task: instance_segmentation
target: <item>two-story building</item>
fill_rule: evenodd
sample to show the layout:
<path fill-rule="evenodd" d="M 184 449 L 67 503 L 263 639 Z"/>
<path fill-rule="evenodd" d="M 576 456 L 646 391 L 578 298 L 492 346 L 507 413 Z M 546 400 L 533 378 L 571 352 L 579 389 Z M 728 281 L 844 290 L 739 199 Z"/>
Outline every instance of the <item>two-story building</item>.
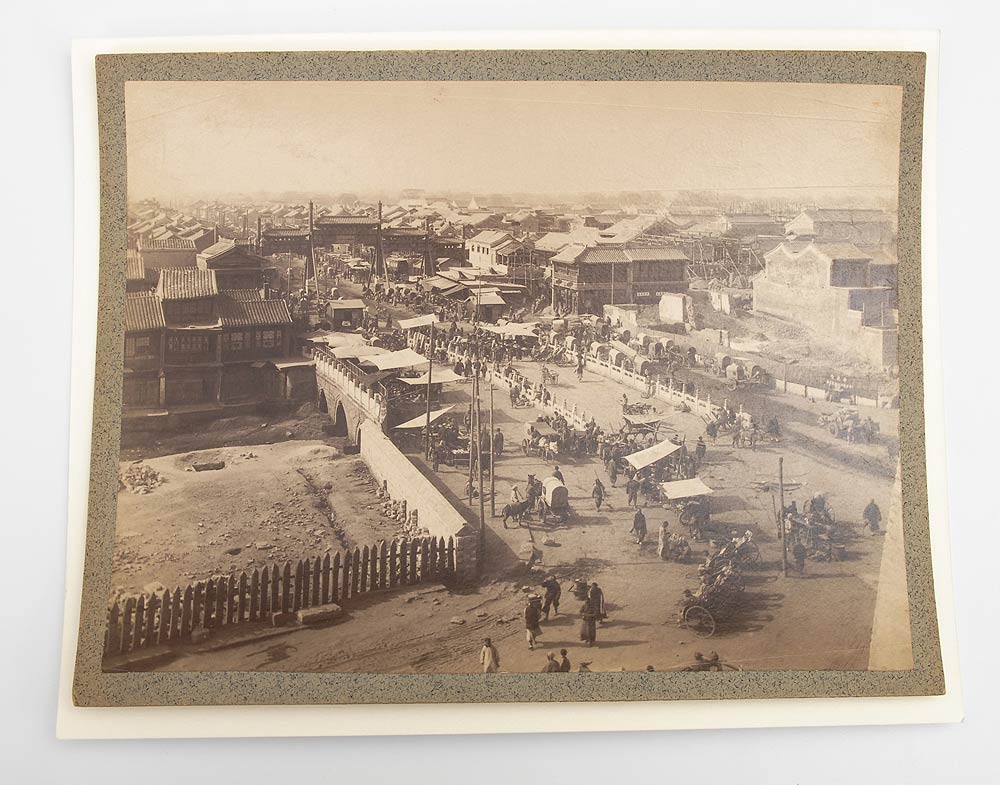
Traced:
<path fill-rule="evenodd" d="M 560 313 L 587 313 L 602 314 L 604 305 L 645 304 L 657 304 L 663 294 L 688 291 L 688 256 L 676 246 L 653 247 L 626 244 L 619 246 L 573 244 L 568 246 L 551 258 L 553 305 Z"/>

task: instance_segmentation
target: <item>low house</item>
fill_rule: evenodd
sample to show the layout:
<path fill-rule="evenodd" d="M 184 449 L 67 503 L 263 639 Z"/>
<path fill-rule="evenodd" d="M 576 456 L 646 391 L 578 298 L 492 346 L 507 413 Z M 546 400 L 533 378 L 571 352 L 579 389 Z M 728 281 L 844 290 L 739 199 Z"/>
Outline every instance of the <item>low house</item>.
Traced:
<path fill-rule="evenodd" d="M 336 300 L 328 302 L 326 307 L 325 318 L 329 323 L 332 330 L 337 331 L 352 332 L 361 328 L 366 307 L 364 301 L 360 299 L 346 299 L 344 300 Z"/>

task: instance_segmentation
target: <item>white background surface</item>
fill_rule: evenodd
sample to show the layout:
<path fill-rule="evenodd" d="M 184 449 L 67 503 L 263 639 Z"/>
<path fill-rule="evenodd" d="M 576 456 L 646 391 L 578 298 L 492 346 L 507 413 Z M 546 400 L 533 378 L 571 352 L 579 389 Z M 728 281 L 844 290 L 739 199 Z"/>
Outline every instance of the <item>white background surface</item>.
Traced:
<path fill-rule="evenodd" d="M 986 783 L 1000 780 L 995 748 L 997 681 L 990 668 L 997 638 L 996 514 L 985 502 L 994 485 L 997 371 L 991 330 L 997 290 L 996 201 L 996 67 L 993 14 L 976 14 L 971 3 L 823 3 L 737 3 L 611 4 L 509 2 L 484 4 L 423 2 L 397 8 L 385 0 L 370 9 L 304 0 L 290 5 L 252 0 L 231 4 L 177 0 L 168 4 L 33 2 L 2 9 L 3 142 L 4 294 L 0 318 L 7 354 L 0 394 L 4 511 L 0 521 L 0 630 L 0 779 L 12 782 L 269 782 L 308 778 L 456 782 L 655 781 L 697 779 L 701 783 Z M 966 722 L 950 726 L 625 734 L 441 738 L 102 742 L 56 742 L 54 728 L 61 626 L 65 536 L 72 245 L 72 155 L 69 46 L 73 37 L 96 37 L 452 29 L 627 28 L 681 27 L 942 29 L 938 173 L 942 321 L 951 529 Z"/>

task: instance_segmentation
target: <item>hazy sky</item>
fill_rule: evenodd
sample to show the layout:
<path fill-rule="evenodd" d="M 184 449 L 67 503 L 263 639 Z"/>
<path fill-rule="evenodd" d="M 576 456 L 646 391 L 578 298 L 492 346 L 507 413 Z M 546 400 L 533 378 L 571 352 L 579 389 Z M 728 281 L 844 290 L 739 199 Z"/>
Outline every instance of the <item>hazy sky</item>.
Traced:
<path fill-rule="evenodd" d="M 129 197 L 166 199 L 210 198 L 221 194 L 293 191 L 332 193 L 416 188 L 494 193 L 701 189 L 734 190 L 761 197 L 794 188 L 805 196 L 821 188 L 828 194 L 896 197 L 901 90 L 891 86 L 646 82 L 131 82 L 126 85 Z"/>

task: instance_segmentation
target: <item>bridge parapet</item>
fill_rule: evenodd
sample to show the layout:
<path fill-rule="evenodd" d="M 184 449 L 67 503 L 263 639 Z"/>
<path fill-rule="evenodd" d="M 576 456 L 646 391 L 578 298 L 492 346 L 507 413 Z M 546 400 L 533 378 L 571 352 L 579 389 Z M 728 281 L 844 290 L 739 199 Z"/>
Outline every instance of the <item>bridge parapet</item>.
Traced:
<path fill-rule="evenodd" d="M 318 379 L 334 386 L 341 394 L 352 402 L 366 417 L 375 421 L 381 426 L 385 421 L 387 410 L 386 404 L 381 394 L 369 392 L 362 384 L 364 375 L 359 369 L 343 360 L 334 356 L 330 350 L 323 348 L 314 348 L 313 357 L 316 363 L 316 372 Z"/>

